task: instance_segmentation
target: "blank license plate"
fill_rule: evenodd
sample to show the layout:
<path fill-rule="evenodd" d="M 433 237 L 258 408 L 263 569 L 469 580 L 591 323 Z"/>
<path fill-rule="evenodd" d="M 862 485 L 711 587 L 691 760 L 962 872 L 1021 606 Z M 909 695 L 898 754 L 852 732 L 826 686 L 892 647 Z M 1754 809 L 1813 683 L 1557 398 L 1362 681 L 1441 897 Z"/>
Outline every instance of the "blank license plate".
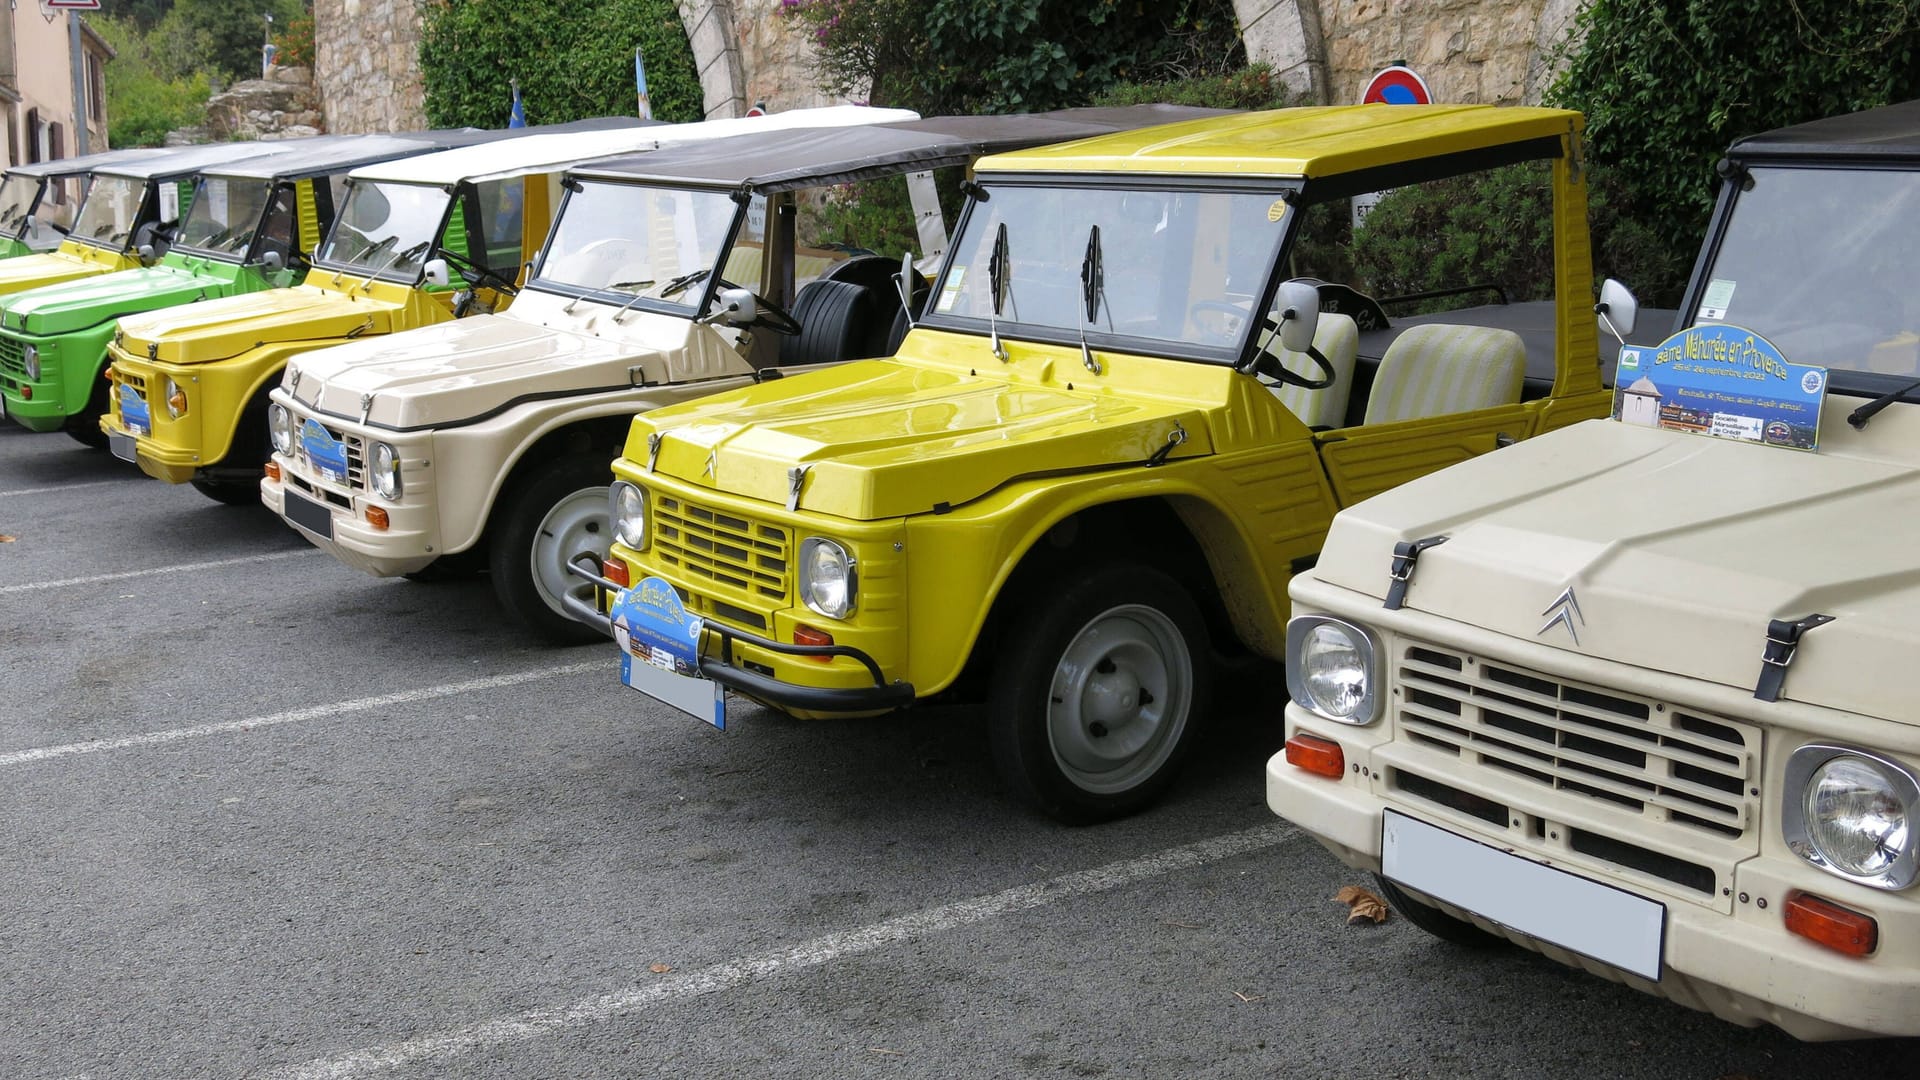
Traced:
<path fill-rule="evenodd" d="M 137 441 L 133 436 L 121 433 L 115 432 L 109 434 L 109 447 L 114 457 L 130 462 L 137 462 Z"/>
<path fill-rule="evenodd" d="M 284 493 L 284 511 L 288 520 L 324 539 L 331 539 L 333 528 L 333 515 L 328 507 L 287 489 Z"/>
<path fill-rule="evenodd" d="M 1661 978 L 1665 906 L 1617 888 L 1531 861 L 1388 809 L 1383 819 L 1382 876 L 1515 930 L 1651 980 Z"/>

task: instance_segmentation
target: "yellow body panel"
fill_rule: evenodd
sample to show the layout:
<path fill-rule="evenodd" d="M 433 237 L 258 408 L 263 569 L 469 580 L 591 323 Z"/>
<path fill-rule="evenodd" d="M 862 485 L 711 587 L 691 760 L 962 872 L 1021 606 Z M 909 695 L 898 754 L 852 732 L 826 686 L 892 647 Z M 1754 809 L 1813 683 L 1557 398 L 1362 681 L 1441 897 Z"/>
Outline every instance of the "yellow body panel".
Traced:
<path fill-rule="evenodd" d="M 142 263 L 131 253 L 111 251 L 69 239 L 54 251 L 17 257 L 0 262 L 0 296 L 138 267 Z"/>
<path fill-rule="evenodd" d="M 1559 110 L 1468 106 L 1289 109 L 1183 123 L 982 159 L 981 172 L 1267 176 L 1298 180 L 1545 140 L 1560 148 L 1551 161 L 1555 242 L 1555 375 L 1548 396 L 1498 408 L 1312 433 L 1255 378 L 1224 365 L 1095 351 L 1099 372 L 1089 371 L 1076 347 L 1007 339 L 1004 362 L 983 335 L 915 328 L 895 356 L 767 382 L 637 416 L 615 473 L 647 492 L 651 538 L 645 551 L 614 543 L 634 582 L 655 575 L 675 584 L 699 616 L 787 643 L 802 622 L 872 656 L 889 682 L 910 682 L 917 698 L 940 692 L 961 676 L 996 611 L 1022 618 L 1019 606 L 1045 597 L 1004 593 L 1027 559 L 1085 521 L 1169 520 L 1203 554 L 1212 591 L 1243 645 L 1274 660 L 1283 657 L 1289 580 L 1316 557 L 1333 516 L 1343 505 L 1513 441 L 1609 410 L 1600 375 L 1578 114 Z M 844 620 L 819 617 L 800 601 L 793 565 L 804 537 L 830 538 L 846 548 L 859 568 L 858 607 Z M 860 663 L 784 655 L 736 643 L 733 656 L 792 686 L 856 690 L 873 682 Z M 709 527 L 785 546 L 761 562 L 731 562 L 734 540 L 681 546 L 661 529 L 686 515 L 685 537 Z M 1133 550 L 1122 537 L 1092 547 Z M 1146 462 L 1173 441 L 1160 464 Z"/>
<path fill-rule="evenodd" d="M 118 389 L 101 424 L 104 432 L 134 437 L 137 464 L 147 475 L 173 484 L 193 480 L 198 470 L 222 463 L 230 450 L 244 411 L 278 381 L 289 359 L 303 352 L 371 334 L 390 333 L 451 320 L 451 296 L 376 280 L 363 289 L 358 280 L 345 278 L 335 286 L 332 271 L 313 270 L 304 285 L 165 310 L 122 320 L 120 332 L 109 346 L 109 380 L 141 388 L 149 403 L 153 430 L 143 435 L 128 430 L 121 417 Z M 187 411 L 175 418 L 159 395 L 168 378 L 187 392 Z"/>

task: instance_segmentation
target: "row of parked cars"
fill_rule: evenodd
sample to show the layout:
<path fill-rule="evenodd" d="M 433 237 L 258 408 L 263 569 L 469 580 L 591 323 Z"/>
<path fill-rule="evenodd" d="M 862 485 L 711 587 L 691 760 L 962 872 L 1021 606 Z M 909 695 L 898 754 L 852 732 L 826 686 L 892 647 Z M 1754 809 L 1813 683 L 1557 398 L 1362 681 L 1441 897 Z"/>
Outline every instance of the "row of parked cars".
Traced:
<path fill-rule="evenodd" d="M 1087 824 L 1138 811 L 1165 793 L 1208 721 L 1216 673 L 1267 659 L 1287 670 L 1286 748 L 1267 765 L 1268 804 L 1380 883 L 1409 921 L 1460 944 L 1510 941 L 1744 1024 L 1771 1022 L 1807 1039 L 1920 1033 L 1920 838 L 1920 732 L 1911 719 L 1911 506 L 1920 437 L 1920 328 L 1909 314 L 1919 103 L 1753 136 L 1729 150 L 1711 234 L 1670 331 L 1609 281 L 1596 311 L 1579 114 L 1540 107 L 1360 106 L 1235 113 L 1156 106 L 1010 117 L 929 118 L 851 106 L 678 126 L 600 120 L 562 130 L 337 137 L 106 159 L 59 250 L 0 261 L 0 400 L 19 423 L 105 446 L 154 478 L 270 509 L 341 562 L 384 577 L 488 573 L 505 611 L 545 639 L 615 638 L 623 683 L 722 728 L 730 693 L 800 717 L 881 713 L 935 698 L 986 701 L 992 753 L 1011 790 L 1056 819 Z M 1470 260 L 1428 268 L 1458 280 L 1400 289 L 1359 250 L 1381 222 L 1453 232 L 1420 218 L 1494 173 L 1535 190 L 1551 239 L 1537 279 L 1489 282 Z M 833 188 L 883 182 L 907 188 L 898 230 L 856 237 L 835 222 Z M 0 189 L 0 223 L 23 248 L 42 232 L 27 186 L 49 175 L 16 169 Z"/>

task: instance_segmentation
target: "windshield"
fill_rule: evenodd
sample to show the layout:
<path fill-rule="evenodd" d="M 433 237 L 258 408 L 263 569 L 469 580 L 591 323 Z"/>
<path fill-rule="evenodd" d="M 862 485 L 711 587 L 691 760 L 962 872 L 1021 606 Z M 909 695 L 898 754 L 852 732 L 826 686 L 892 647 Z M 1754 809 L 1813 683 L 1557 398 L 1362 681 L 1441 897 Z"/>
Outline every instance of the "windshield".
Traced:
<path fill-rule="evenodd" d="M 1141 339 L 1148 350 L 1225 360 L 1235 356 L 1289 220 L 1278 191 L 1129 190 L 1020 184 L 990 186 L 990 197 L 973 205 L 936 296 L 935 315 L 964 321 L 984 334 L 992 308 L 989 266 L 1002 224 L 1006 232 L 1006 303 L 998 316 L 1003 332 L 1013 332 L 1008 324 L 1040 329 L 1052 339 L 1085 331 Z M 1096 226 L 1103 283 L 1095 319 L 1088 323 L 1082 277 Z"/>
<path fill-rule="evenodd" d="M 7 176 L 0 183 L 0 232 L 8 236 L 18 235 L 25 218 L 30 212 L 41 185 L 41 179 L 18 176 Z"/>
<path fill-rule="evenodd" d="M 145 183 L 136 179 L 105 175 L 96 175 L 72 232 L 72 238 L 114 250 L 124 249 L 137 220 L 145 192 Z"/>
<path fill-rule="evenodd" d="M 443 189 L 424 185 L 364 182 L 353 185 L 337 220 L 319 254 L 319 261 L 367 274 L 381 272 L 382 276 L 413 280 L 430 256 L 451 198 Z"/>
<path fill-rule="evenodd" d="M 543 280 L 589 290 L 604 290 L 661 301 L 668 307 L 690 311 L 705 291 L 705 278 L 681 280 L 714 267 L 739 206 L 729 195 L 721 192 L 680 190 L 627 184 L 587 182 L 569 197 L 543 257 L 539 275 Z M 734 247 L 722 277 L 747 288 L 759 288 L 759 254 L 762 243 L 758 230 L 749 228 Z"/>
<path fill-rule="evenodd" d="M 217 255 L 244 256 L 262 219 L 272 188 L 271 182 L 233 180 L 217 177 L 206 177 L 201 183 L 179 232 L 177 244 L 200 252 Z"/>
<path fill-rule="evenodd" d="M 1920 189 L 1909 170 L 1764 167 L 1751 170 L 1752 187 L 1739 193 L 1694 315 L 1697 323 L 1725 322 L 1756 332 L 1779 348 L 1790 362 L 1889 376 L 1920 377 L 1920 266 L 1913 259 L 1920 246 Z"/>

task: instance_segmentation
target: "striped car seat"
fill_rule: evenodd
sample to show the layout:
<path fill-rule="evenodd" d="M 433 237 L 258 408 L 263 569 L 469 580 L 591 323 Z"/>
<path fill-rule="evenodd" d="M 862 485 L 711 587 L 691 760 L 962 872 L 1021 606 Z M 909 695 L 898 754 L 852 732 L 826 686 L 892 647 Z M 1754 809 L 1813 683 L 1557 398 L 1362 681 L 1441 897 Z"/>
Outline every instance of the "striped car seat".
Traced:
<path fill-rule="evenodd" d="M 1520 401 L 1526 365 L 1525 345 L 1513 331 L 1466 325 L 1426 324 L 1408 328 L 1395 338 L 1384 354 L 1369 398 L 1364 423 L 1370 425 L 1472 411 Z"/>
<path fill-rule="evenodd" d="M 1286 384 L 1272 384 L 1269 388 L 1276 398 L 1311 429 L 1344 426 L 1357 358 L 1358 332 L 1355 320 L 1343 314 L 1324 312 L 1319 315 L 1313 346 L 1326 358 L 1334 373 L 1334 383 L 1317 391 Z M 1321 369 L 1307 355 L 1278 348 L 1277 333 L 1273 335 L 1273 353 L 1287 370 L 1311 379 L 1322 377 Z"/>

